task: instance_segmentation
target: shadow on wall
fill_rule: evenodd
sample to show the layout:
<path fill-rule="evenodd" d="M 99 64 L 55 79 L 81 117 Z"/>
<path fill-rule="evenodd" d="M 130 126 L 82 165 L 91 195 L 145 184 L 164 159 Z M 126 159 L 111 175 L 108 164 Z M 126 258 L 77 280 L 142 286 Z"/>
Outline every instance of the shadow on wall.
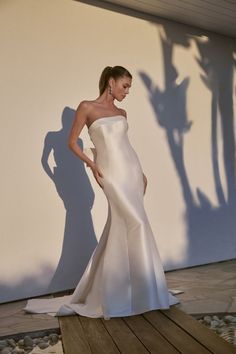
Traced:
<path fill-rule="evenodd" d="M 62 127 L 59 131 L 47 133 L 45 140 L 42 158 L 42 164 L 44 169 L 47 174 L 55 184 L 56 190 L 64 205 L 66 211 L 64 237 L 61 256 L 55 273 L 47 290 L 48 293 L 64 289 L 72 288 L 76 286 L 82 275 L 94 249 L 97 243 L 92 221 L 91 212 L 94 200 L 94 193 L 87 174 L 84 167 L 84 162 L 79 159 L 68 147 L 68 135 L 71 128 L 75 113 L 73 109 L 66 107 L 63 112 L 62 117 Z M 52 151 L 56 165 L 52 171 L 48 163 L 48 157 Z M 83 151 L 82 139 L 78 138 L 78 144 Z"/>
<path fill-rule="evenodd" d="M 0 284 L 1 302 L 4 302 L 24 298 L 27 290 L 28 297 L 36 296 L 74 288 L 79 281 L 91 256 L 91 255 L 97 244 L 97 241 L 93 226 L 91 211 L 94 200 L 94 193 L 83 162 L 69 149 L 67 144 L 69 132 L 71 128 L 75 112 L 72 108 L 65 107 L 62 116 L 62 128 L 58 131 L 48 132 L 45 138 L 43 152 L 41 160 L 44 170 L 55 185 L 56 191 L 61 199 L 66 210 L 65 221 L 64 236 L 61 254 L 56 270 L 50 265 L 43 265 L 36 275 L 32 275 L 12 284 Z M 53 154 L 56 165 L 52 170 L 48 162 L 51 153 Z M 79 146 L 83 149 L 82 141 L 79 137 L 78 142 Z"/>
<path fill-rule="evenodd" d="M 52 268 L 51 264 L 47 264 L 42 266 L 38 271 L 36 275 L 35 274 L 26 276 L 18 281 L 11 282 L 5 283 L 0 284 L 0 303 L 14 301 L 18 299 L 24 299 L 29 294 L 33 296 L 44 293 L 46 293 L 41 290 L 45 290 L 45 287 L 47 287 L 48 281 L 53 275 L 55 269 Z M 25 292 L 27 288 L 27 293 Z"/>
<path fill-rule="evenodd" d="M 235 232 L 236 228 L 236 195 L 234 119 L 233 112 L 233 71 L 235 64 L 233 57 L 234 50 L 232 40 L 215 34 L 209 34 L 207 42 L 200 39 L 203 34 L 201 30 L 194 30 L 189 33 L 189 28 L 175 30 L 175 24 L 165 23 L 163 27 L 165 35 L 160 37 L 163 53 L 163 62 L 165 77 L 165 87 L 162 91 L 144 71 L 139 73 L 148 93 L 150 102 L 155 113 L 157 123 L 166 133 L 166 138 L 170 153 L 175 167 L 185 203 L 185 222 L 187 226 L 187 242 L 185 256 L 178 265 L 169 260 L 165 266 L 168 270 L 188 264 L 189 266 L 232 258 L 236 256 Z M 212 168 L 216 193 L 218 201 L 218 206 L 214 207 L 207 195 L 207 191 L 203 191 L 198 188 L 196 192 L 197 198 L 194 202 L 194 193 L 189 180 L 184 160 L 184 137 L 193 127 L 187 116 L 186 109 L 186 94 L 190 78 L 186 78 L 179 84 L 175 83 L 179 73 L 173 62 L 173 51 L 175 45 L 186 47 L 190 45 L 190 39 L 195 41 L 202 59 L 195 59 L 204 72 L 202 79 L 204 83 L 211 92 L 211 116 L 205 118 L 211 120 L 211 135 L 210 139 Z M 223 190 L 219 166 L 218 137 L 222 131 L 223 151 L 223 166 L 226 179 L 226 194 Z"/>

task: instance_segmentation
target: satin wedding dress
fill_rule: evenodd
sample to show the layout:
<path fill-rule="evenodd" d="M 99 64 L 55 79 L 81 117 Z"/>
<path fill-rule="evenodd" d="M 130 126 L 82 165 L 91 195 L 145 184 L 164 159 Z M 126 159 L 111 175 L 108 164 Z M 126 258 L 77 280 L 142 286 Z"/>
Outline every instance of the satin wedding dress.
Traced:
<path fill-rule="evenodd" d="M 128 136 L 128 123 L 126 118 L 120 114 L 115 116 L 102 117 L 95 120 L 88 128 L 89 136 L 95 147 L 94 160 L 103 174 L 99 179 L 108 202 L 108 216 L 100 239 L 89 261 L 82 277 L 72 295 L 48 299 L 29 299 L 24 311 L 32 313 L 46 313 L 56 316 L 72 315 L 76 313 L 89 317 L 101 317 L 105 318 L 127 316 L 138 314 L 155 309 L 167 309 L 171 305 L 176 304 L 180 301 L 168 290 L 162 265 L 153 233 L 144 208 L 143 197 L 144 186 L 142 170 L 138 157 L 131 145 Z"/>

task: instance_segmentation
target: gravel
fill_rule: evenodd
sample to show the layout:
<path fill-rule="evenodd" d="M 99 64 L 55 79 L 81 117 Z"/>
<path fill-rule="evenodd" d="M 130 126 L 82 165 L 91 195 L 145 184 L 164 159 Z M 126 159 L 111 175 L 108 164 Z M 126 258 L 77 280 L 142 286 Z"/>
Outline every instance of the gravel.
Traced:
<path fill-rule="evenodd" d="M 37 347 L 40 349 L 45 349 L 49 347 L 49 346 L 53 346 L 57 344 L 61 339 L 61 335 L 56 333 L 49 333 L 51 334 L 45 336 L 37 337 L 31 338 L 33 337 L 29 335 L 25 335 L 24 338 L 18 339 L 19 340 L 12 338 L 0 340 L 0 354 L 27 354 L 33 351 L 33 349 Z"/>
<path fill-rule="evenodd" d="M 213 316 L 208 315 L 207 316 L 203 316 L 199 318 L 198 319 L 199 322 L 211 329 L 217 334 L 224 339 L 232 344 L 236 346 L 236 315 L 227 315 L 223 316 L 211 315 Z"/>

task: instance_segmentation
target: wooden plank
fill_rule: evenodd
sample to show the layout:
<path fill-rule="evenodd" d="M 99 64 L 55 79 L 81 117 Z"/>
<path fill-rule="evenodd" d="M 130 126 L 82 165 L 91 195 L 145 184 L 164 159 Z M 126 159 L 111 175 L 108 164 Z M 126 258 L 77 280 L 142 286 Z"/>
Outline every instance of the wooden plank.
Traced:
<path fill-rule="evenodd" d="M 120 353 L 116 346 L 116 345 L 107 331 L 101 319 L 102 318 L 90 318 L 82 316 L 79 316 L 80 320 L 85 333 L 86 337 L 91 349 L 92 353 L 97 354 L 105 353 L 108 354 L 113 354 Z"/>
<path fill-rule="evenodd" d="M 78 316 L 61 316 L 63 317 L 59 317 L 59 323 L 61 331 L 62 337 L 62 341 L 64 352 L 66 354 L 79 354 L 81 353 L 86 354 L 90 354 L 92 353 L 86 338 Z"/>
<path fill-rule="evenodd" d="M 109 320 L 102 320 L 105 327 L 112 337 L 120 351 L 124 354 L 135 354 L 133 353 L 146 354 L 150 352 L 147 350 L 140 341 L 135 335 L 132 331 L 127 325 L 122 318 L 112 318 Z"/>
<path fill-rule="evenodd" d="M 149 351 L 154 354 L 155 353 L 160 354 L 175 354 L 180 352 L 172 346 L 144 317 L 140 315 L 136 315 L 132 316 L 123 317 L 124 320 L 131 329 L 140 340 L 147 349 Z"/>
<path fill-rule="evenodd" d="M 236 354 L 236 348 L 232 345 L 220 337 L 210 329 L 205 326 L 192 317 L 184 313 L 184 312 L 173 306 L 167 310 L 161 310 L 162 313 L 182 328 L 188 333 L 201 343 L 212 352 L 215 354 Z"/>
<path fill-rule="evenodd" d="M 181 353 L 192 354 L 208 354 L 212 352 L 208 350 L 197 341 L 190 335 L 177 325 L 171 320 L 159 311 L 151 311 L 143 314 L 144 317 L 164 336 L 167 340 L 171 342 L 174 347 L 178 349 Z"/>

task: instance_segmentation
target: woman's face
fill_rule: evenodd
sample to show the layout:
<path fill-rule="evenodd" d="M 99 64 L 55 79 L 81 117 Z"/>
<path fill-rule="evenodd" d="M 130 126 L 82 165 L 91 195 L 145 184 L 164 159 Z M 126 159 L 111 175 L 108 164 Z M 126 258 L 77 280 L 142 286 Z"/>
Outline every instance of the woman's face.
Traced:
<path fill-rule="evenodd" d="M 122 101 L 126 96 L 129 92 L 129 88 L 131 87 L 132 80 L 130 77 L 124 76 L 114 80 L 112 77 L 110 83 L 112 94 L 115 99 L 119 101 Z"/>

